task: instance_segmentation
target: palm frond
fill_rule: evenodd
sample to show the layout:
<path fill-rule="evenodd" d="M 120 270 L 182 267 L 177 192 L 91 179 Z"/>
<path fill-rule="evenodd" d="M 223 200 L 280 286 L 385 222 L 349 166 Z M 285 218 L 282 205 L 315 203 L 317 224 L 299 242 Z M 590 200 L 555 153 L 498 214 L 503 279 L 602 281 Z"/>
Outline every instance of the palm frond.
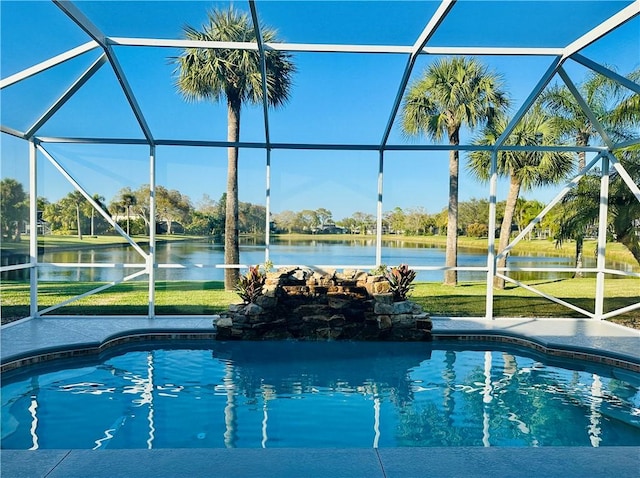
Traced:
<path fill-rule="evenodd" d="M 464 125 L 474 128 L 487 123 L 498 111 L 505 110 L 510 102 L 507 95 L 503 90 L 503 82 L 501 76 L 491 71 L 476 59 L 464 57 L 438 58 L 423 73 L 420 78 L 411 84 L 403 100 L 401 115 L 402 132 L 407 136 L 425 135 L 439 142 L 445 137 L 457 136 L 457 131 Z"/>
<path fill-rule="evenodd" d="M 224 97 L 229 101 L 257 103 L 262 101 L 262 77 L 259 54 L 256 50 L 225 49 L 185 48 L 179 56 L 168 59 L 177 65 L 173 72 L 177 89 L 184 98 L 189 101 L 209 100 L 217 102 Z M 215 9 L 207 13 L 207 22 L 199 29 L 187 25 L 183 29 L 184 37 L 191 40 L 233 42 L 257 42 L 251 18 L 246 14 L 231 7 L 227 9 Z M 289 53 L 269 50 L 265 52 L 266 79 L 268 103 L 272 106 L 280 106 L 289 99 L 293 74 L 297 71 Z M 275 30 L 267 27 L 261 27 L 261 32 L 265 41 L 272 42 L 277 40 Z"/>

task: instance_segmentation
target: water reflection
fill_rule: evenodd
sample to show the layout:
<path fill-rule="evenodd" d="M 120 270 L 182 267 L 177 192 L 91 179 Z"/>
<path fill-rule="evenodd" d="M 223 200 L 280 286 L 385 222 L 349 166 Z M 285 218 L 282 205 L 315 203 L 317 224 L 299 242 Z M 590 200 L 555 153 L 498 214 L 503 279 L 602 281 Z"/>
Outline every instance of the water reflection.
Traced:
<path fill-rule="evenodd" d="M 101 282 L 116 281 L 127 275 L 144 268 L 144 259 L 129 246 L 114 247 L 78 250 L 46 251 L 38 257 L 40 262 L 65 264 L 82 263 L 96 263 L 108 266 L 99 268 L 85 267 L 58 268 L 44 265 L 40 268 L 39 281 L 92 281 Z M 349 239 L 332 241 L 320 240 L 293 240 L 275 238 L 270 247 L 270 260 L 277 264 L 360 265 L 374 267 L 376 253 L 375 241 L 370 239 Z M 157 280 L 223 280 L 223 270 L 214 266 L 224 262 L 223 243 L 210 241 L 197 241 L 160 242 L 157 246 L 157 261 L 160 265 L 156 273 Z M 440 267 L 444 265 L 444 248 L 433 245 L 398 240 L 383 241 L 381 262 L 388 265 L 407 263 L 415 267 Z M 510 266 L 525 268 L 536 267 L 573 267 L 573 258 L 541 255 L 519 256 L 513 253 L 508 261 Z M 240 262 L 244 264 L 262 264 L 264 260 L 264 243 L 257 238 L 241 238 Z M 459 267 L 486 267 L 486 253 L 459 248 Z M 550 272 L 511 272 L 510 276 L 517 280 L 556 279 L 572 277 L 572 273 Z M 480 271 L 460 271 L 459 275 L 460 281 L 484 281 L 487 273 Z M 417 280 L 438 282 L 443 280 L 443 273 L 439 271 L 418 271 Z M 3 280 L 28 280 L 28 269 L 3 273 Z M 620 270 L 632 270 L 630 265 L 616 263 L 607 263 L 608 267 Z M 584 267 L 595 267 L 595 258 L 585 258 Z M 182 267 L 165 268 L 163 264 L 178 264 Z"/>
<path fill-rule="evenodd" d="M 483 345 L 465 345 L 467 351 L 452 345 L 288 341 L 284 342 L 216 343 L 213 348 L 132 351 L 116 355 L 97 365 L 86 364 L 62 370 L 34 369 L 32 376 L 10 375 L 2 384 L 2 448 L 39 448 L 318 447 L 479 446 L 587 446 L 640 445 L 640 375 L 587 364 L 569 364 L 565 369 L 543 362 L 543 358 L 518 349 L 488 350 Z"/>

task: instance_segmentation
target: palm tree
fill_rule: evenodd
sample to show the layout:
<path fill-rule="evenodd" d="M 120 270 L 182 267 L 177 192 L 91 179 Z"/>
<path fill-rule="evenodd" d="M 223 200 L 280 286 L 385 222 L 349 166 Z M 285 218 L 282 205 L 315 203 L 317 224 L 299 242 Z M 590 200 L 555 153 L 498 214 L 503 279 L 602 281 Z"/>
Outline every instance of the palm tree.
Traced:
<path fill-rule="evenodd" d="M 577 86 L 578 91 L 607 133 L 613 141 L 624 141 L 637 137 L 637 126 L 640 120 L 640 110 L 639 95 L 632 95 L 630 91 L 617 82 L 607 77 L 591 72 L 582 83 Z M 548 89 L 541 95 L 540 100 L 553 116 L 557 127 L 564 137 L 575 140 L 577 146 L 583 147 L 589 145 L 593 136 L 598 134 L 591 121 L 574 97 L 569 88 L 563 85 L 557 85 Z M 583 169 L 586 163 L 586 152 L 578 152 L 578 168 Z M 630 74 L 627 78 L 636 81 L 640 78 L 640 68 Z"/>
<path fill-rule="evenodd" d="M 509 178 L 509 188 L 499 237 L 498 253 L 502 252 L 508 245 L 515 211 L 520 192 L 538 186 L 558 183 L 567 177 L 572 170 L 573 159 L 571 153 L 548 151 L 499 151 L 497 158 L 497 170 L 498 174 Z M 547 114 L 537 105 L 523 116 L 503 144 L 514 146 L 539 145 L 550 145 L 557 144 L 558 132 L 552 117 Z M 491 151 L 473 151 L 469 156 L 469 170 L 481 180 L 487 181 L 490 177 Z M 494 144 L 508 125 L 508 120 L 501 116 L 485 129 L 482 137 L 475 142 L 479 144 L 488 145 Z M 494 277 L 495 288 L 503 289 L 505 284 L 504 278 Z M 506 267 L 507 256 L 498 259 L 497 268 Z"/>
<path fill-rule="evenodd" d="M 631 95 L 631 92 L 610 78 L 591 72 L 581 84 L 577 86 L 578 91 L 596 117 L 613 141 L 625 141 L 633 138 L 638 132 L 633 128 L 640 122 L 639 95 Z M 557 85 L 550 88 L 542 94 L 540 98 L 543 105 L 555 116 L 554 120 L 564 136 L 575 140 L 577 146 L 588 146 L 594 136 L 598 134 L 591 121 L 580 106 L 569 89 L 563 85 Z M 575 258 L 576 267 L 580 268 L 582 263 L 583 247 L 585 229 L 571 228 L 565 230 L 565 233 L 570 230 L 576 243 Z M 582 170 L 586 163 L 586 152 L 578 152 L 578 169 Z M 640 76 L 640 69 L 631 73 L 627 78 L 637 81 Z M 584 224 L 586 228 L 595 221 L 597 214 L 591 222 Z M 581 275 L 578 271 L 577 276 Z"/>
<path fill-rule="evenodd" d="M 404 99 L 401 116 L 403 132 L 409 136 L 425 135 L 436 141 L 441 141 L 446 134 L 450 145 L 458 145 L 460 129 L 463 125 L 473 129 L 489 122 L 507 108 L 509 101 L 504 91 L 501 77 L 473 58 L 461 57 L 440 59 L 429 66 L 418 80 L 411 85 Z M 457 267 L 457 236 L 459 151 L 452 149 L 449 155 L 449 197 L 446 253 L 445 266 L 450 267 Z M 448 269 L 445 273 L 445 284 L 454 286 L 457 282 L 457 271 Z"/>
<path fill-rule="evenodd" d="M 90 214 L 91 236 L 95 238 L 95 214 L 96 210 L 91 204 L 87 202 L 88 207 L 90 210 Z M 108 212 L 106 205 L 104 204 L 105 198 L 96 192 L 92 197 L 92 198 L 104 211 Z"/>
<path fill-rule="evenodd" d="M 240 114 L 242 104 L 246 102 L 256 104 L 263 101 L 262 80 L 259 52 L 251 50 L 185 48 L 182 54 L 174 60 L 176 64 L 176 86 L 187 101 L 210 100 L 217 102 L 224 98 L 227 104 L 227 138 L 229 142 L 238 142 L 240 135 Z M 200 31 L 190 26 L 184 27 L 185 37 L 190 40 L 236 42 L 256 42 L 256 32 L 247 14 L 236 11 L 232 6 L 225 10 L 216 9 L 208 13 L 208 21 Z M 238 223 L 238 147 L 229 147 L 227 151 L 228 160 L 225 235 L 225 263 L 230 264 L 239 264 Z M 287 101 L 295 68 L 288 53 L 271 50 L 265 50 L 267 100 L 270 105 L 279 106 Z M 239 273 L 237 269 L 225 269 L 225 289 L 233 290 L 238 281 Z M 276 42 L 276 31 L 267 27 L 260 26 L 262 37 L 265 42 Z"/>
<path fill-rule="evenodd" d="M 640 222 L 640 204 L 617 172 L 613 171 L 610 176 L 608 207 L 608 230 L 614 240 L 625 245 L 640 265 L 640 238 L 637 233 L 637 229 Z M 577 231 L 583 233 L 598 218 L 600 206 L 600 178 L 598 173 L 592 173 L 586 175 L 563 199 L 563 214 L 559 224 L 559 230 L 555 237 L 559 246 L 565 241 L 576 237 Z M 621 163 L 634 181 L 640 184 L 640 150 L 628 149 L 619 154 Z"/>
<path fill-rule="evenodd" d="M 614 141 L 625 141 L 638 135 L 634 127 L 638 124 L 639 117 L 638 102 L 638 95 L 631 95 L 631 92 L 610 78 L 591 72 L 581 84 L 577 86 L 578 91 L 598 120 Z M 556 126 L 564 136 L 575 140 L 577 146 L 588 146 L 593 136 L 598 134 L 591 121 L 582 109 L 567 86 L 561 85 L 556 85 L 545 91 L 540 97 L 542 104 L 553 114 Z M 581 170 L 585 165 L 585 151 L 578 152 L 578 166 Z M 640 76 L 640 69 L 631 73 L 627 78 L 637 81 Z"/>
<path fill-rule="evenodd" d="M 127 188 L 121 194 L 121 200 L 120 205 L 124 208 L 126 213 L 127 227 L 127 235 L 130 235 L 130 213 L 131 207 L 137 204 L 137 199 L 135 195 L 131 190 Z"/>
<path fill-rule="evenodd" d="M 78 239 L 81 240 L 83 239 L 81 228 L 81 210 L 86 203 L 86 199 L 81 192 L 76 190 L 68 194 L 66 198 L 68 199 L 70 205 L 74 208 L 76 216 L 76 220 Z"/>

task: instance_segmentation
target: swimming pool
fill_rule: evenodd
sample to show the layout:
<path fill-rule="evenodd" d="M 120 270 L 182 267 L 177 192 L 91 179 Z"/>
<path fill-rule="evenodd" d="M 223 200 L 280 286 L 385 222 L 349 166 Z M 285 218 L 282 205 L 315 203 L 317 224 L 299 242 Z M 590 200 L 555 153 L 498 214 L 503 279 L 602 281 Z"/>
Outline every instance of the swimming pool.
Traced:
<path fill-rule="evenodd" d="M 553 360 L 523 348 L 495 344 L 446 342 L 418 343 L 316 342 L 206 342 L 182 342 L 168 347 L 166 342 L 114 347 L 97 359 L 65 359 L 34 367 L 25 367 L 2 375 L 2 449 L 22 449 L 264 448 L 289 447 L 323 448 L 443 446 L 640 446 L 640 374 L 589 363 Z"/>

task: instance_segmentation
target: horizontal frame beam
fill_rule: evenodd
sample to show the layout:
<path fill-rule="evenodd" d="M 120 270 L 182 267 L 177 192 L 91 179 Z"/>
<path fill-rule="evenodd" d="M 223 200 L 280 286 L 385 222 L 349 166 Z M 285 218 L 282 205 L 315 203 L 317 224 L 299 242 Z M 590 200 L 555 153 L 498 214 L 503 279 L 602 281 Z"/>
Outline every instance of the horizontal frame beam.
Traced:
<path fill-rule="evenodd" d="M 394 54 L 411 55 L 415 51 L 414 46 L 339 44 L 283 43 L 264 42 L 265 50 L 269 50 L 296 53 L 344 53 L 367 54 Z M 125 37 L 110 37 L 105 40 L 110 45 L 119 46 L 169 48 L 236 49 L 258 51 L 258 44 L 250 42 L 223 42 L 177 39 L 133 38 Z M 496 47 L 424 47 L 417 50 L 417 54 L 438 55 L 466 55 L 489 56 L 510 56 L 514 55 L 531 56 L 560 56 L 564 53 L 562 48 L 534 48 Z"/>
<path fill-rule="evenodd" d="M 312 150 L 380 151 L 380 146 L 376 144 L 295 143 L 271 143 L 267 144 L 263 142 L 241 142 L 194 140 L 157 139 L 153 142 L 156 146 L 215 147 L 221 148 L 234 147 L 250 149 Z M 438 144 L 388 144 L 382 150 L 387 151 L 492 151 L 495 147 L 488 145 L 478 145 L 464 144 L 460 145 Z M 106 144 L 114 144 L 147 146 L 148 142 L 144 139 L 129 138 L 47 137 L 37 137 L 39 142 L 44 143 Z M 607 150 L 606 146 L 537 146 L 503 145 L 495 148 L 499 151 L 546 151 L 569 152 L 590 152 L 599 153 Z"/>

